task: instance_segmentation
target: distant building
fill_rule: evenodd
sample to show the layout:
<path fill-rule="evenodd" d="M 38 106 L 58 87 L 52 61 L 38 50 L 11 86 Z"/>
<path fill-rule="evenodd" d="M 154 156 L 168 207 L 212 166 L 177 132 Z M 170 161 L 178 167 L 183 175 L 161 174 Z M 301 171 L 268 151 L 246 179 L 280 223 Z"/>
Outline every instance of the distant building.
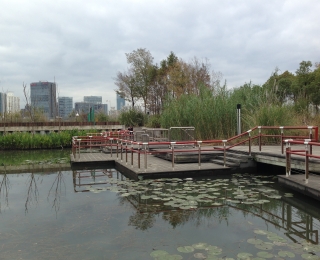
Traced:
<path fill-rule="evenodd" d="M 30 84 L 31 106 L 37 108 L 41 109 L 46 116 L 51 119 L 56 117 L 58 115 L 57 111 L 58 109 L 56 99 L 56 83 L 48 82 L 43 82 L 39 81 L 41 82 L 35 82 Z"/>
<path fill-rule="evenodd" d="M 0 114 L 3 115 L 5 113 L 6 109 L 6 95 L 5 93 L 1 93 L 0 91 Z"/>
<path fill-rule="evenodd" d="M 97 113 L 100 111 L 101 111 L 107 114 L 108 112 L 108 108 L 107 104 L 101 104 L 82 102 L 75 102 L 75 111 L 80 114 L 83 113 L 87 114 L 88 113 L 89 113 L 90 108 L 93 107 L 96 114 Z"/>
<path fill-rule="evenodd" d="M 102 104 L 102 96 L 84 96 L 84 102 L 96 104 Z"/>
<path fill-rule="evenodd" d="M 20 99 L 19 97 L 15 97 L 13 93 L 11 92 L 7 92 L 6 95 L 6 109 L 5 109 L 7 113 L 11 113 L 20 112 Z"/>
<path fill-rule="evenodd" d="M 3 116 L 4 113 L 11 113 L 20 112 L 20 99 L 19 97 L 15 97 L 13 93 L 12 92 L 9 92 L 5 93 L 0 93 L 0 112 Z"/>
<path fill-rule="evenodd" d="M 72 113 L 73 107 L 73 98 L 71 97 L 59 97 L 58 100 L 59 113 L 59 117 L 66 118 Z"/>
<path fill-rule="evenodd" d="M 121 110 L 125 105 L 125 99 L 123 98 L 118 94 L 117 95 L 117 110 Z"/>

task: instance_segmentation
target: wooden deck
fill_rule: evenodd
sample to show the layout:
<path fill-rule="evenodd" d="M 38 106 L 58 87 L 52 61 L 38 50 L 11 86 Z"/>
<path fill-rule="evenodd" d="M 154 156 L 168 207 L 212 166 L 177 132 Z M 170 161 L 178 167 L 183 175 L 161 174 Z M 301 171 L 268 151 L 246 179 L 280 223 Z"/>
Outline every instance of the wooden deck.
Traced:
<path fill-rule="evenodd" d="M 134 153 L 133 162 L 131 166 L 131 154 L 127 153 L 127 159 L 125 153 L 119 155 L 101 152 L 99 153 L 81 153 L 80 158 L 71 156 L 71 161 L 72 167 L 82 167 L 90 165 L 96 167 L 107 164 L 113 166 L 126 175 L 135 179 L 148 178 L 175 177 L 196 177 L 201 176 L 224 175 L 241 172 L 254 172 L 254 169 L 246 169 L 227 167 L 210 162 L 203 162 L 199 167 L 199 163 L 175 163 L 174 167 L 171 161 L 161 159 L 149 154 L 140 154 L 140 168 L 138 162 L 138 155 Z M 285 165 L 286 161 L 285 154 L 281 154 L 281 147 L 277 146 L 263 146 L 261 152 L 257 146 L 252 146 L 251 150 L 251 154 L 255 161 L 261 163 L 275 165 L 283 167 L 283 175 L 277 176 L 281 184 L 314 198 L 320 201 L 320 175 L 311 174 L 307 184 L 304 174 L 295 174 L 288 177 L 285 174 Z M 304 157 L 292 155 L 292 168 L 295 168 L 303 172 L 304 168 Z M 309 166 L 310 171 L 320 173 L 320 160 L 314 159 L 310 159 Z M 232 150 L 248 154 L 248 146 L 240 146 Z M 313 147 L 313 154 L 320 154 L 320 147 Z M 305 149 L 302 146 L 293 148 L 296 149 Z"/>

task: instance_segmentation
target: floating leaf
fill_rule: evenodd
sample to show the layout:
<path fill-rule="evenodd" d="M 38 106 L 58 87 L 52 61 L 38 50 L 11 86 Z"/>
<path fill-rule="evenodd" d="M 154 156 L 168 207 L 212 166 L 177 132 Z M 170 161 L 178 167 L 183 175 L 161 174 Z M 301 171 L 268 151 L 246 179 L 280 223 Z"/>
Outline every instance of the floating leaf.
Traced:
<path fill-rule="evenodd" d="M 191 246 L 186 246 L 182 247 L 178 247 L 177 250 L 182 253 L 189 253 L 194 251 L 194 248 Z"/>
<path fill-rule="evenodd" d="M 206 259 L 206 256 L 202 253 L 195 253 L 194 256 L 195 258 L 200 259 Z"/>
<path fill-rule="evenodd" d="M 248 243 L 253 244 L 260 244 L 264 243 L 261 239 L 251 238 L 247 240 Z"/>
<path fill-rule="evenodd" d="M 258 257 L 267 258 L 273 258 L 274 255 L 270 253 L 262 251 L 263 252 L 258 252 L 257 255 Z"/>
<path fill-rule="evenodd" d="M 238 258 L 243 259 L 247 259 L 251 257 L 252 256 L 254 256 L 250 253 L 240 252 L 242 253 L 238 253 L 237 256 Z"/>
<path fill-rule="evenodd" d="M 164 256 L 169 254 L 169 253 L 163 250 L 156 250 L 152 252 L 151 251 L 150 256 L 154 258 Z"/>
<path fill-rule="evenodd" d="M 320 258 L 319 256 L 307 253 L 306 254 L 302 254 L 301 257 L 304 259 L 306 259 L 319 260 Z"/>
<path fill-rule="evenodd" d="M 282 257 L 287 257 L 291 258 L 295 257 L 295 254 L 291 252 L 287 251 L 280 251 L 279 250 L 278 255 Z"/>

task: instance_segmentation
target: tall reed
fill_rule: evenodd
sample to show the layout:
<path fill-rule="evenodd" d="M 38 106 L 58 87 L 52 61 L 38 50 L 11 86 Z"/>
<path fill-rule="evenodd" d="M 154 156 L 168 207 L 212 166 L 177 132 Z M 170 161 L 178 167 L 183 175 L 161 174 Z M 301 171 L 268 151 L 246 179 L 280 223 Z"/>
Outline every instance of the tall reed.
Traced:
<path fill-rule="evenodd" d="M 62 131 L 58 133 L 53 132 L 45 135 L 41 134 L 35 134 L 24 132 L 19 132 L 9 133 L 5 135 L 0 135 L 0 150 L 16 150 L 39 149 L 50 149 L 68 147 L 72 147 L 72 136 L 81 136 L 85 135 L 89 131 L 83 130 L 71 130 L 69 131 Z M 94 132 L 97 130 L 90 130 L 90 132 Z"/>
<path fill-rule="evenodd" d="M 250 83 L 236 89 L 227 90 L 225 86 L 214 89 L 213 91 L 205 87 L 201 87 L 198 95 L 193 94 L 180 96 L 178 99 L 169 99 L 160 118 L 161 126 L 167 128 L 174 126 L 194 126 L 196 130 L 195 136 L 198 140 L 219 139 L 224 139 L 234 136 L 237 132 L 237 104 L 241 104 L 241 119 L 242 133 L 253 127 L 260 125 L 266 126 L 289 125 L 296 125 L 296 121 L 290 105 L 279 105 L 276 98 L 273 93 L 268 93 L 261 87 Z"/>

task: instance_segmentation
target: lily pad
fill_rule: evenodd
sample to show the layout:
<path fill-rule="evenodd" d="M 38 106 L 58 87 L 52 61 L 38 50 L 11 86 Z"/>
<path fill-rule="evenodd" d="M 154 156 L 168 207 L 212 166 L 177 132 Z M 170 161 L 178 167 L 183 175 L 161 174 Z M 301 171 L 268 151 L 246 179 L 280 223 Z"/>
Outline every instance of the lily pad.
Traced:
<path fill-rule="evenodd" d="M 251 253 L 241 252 L 242 253 L 238 253 L 237 256 L 239 259 L 247 259 L 253 256 Z"/>
<path fill-rule="evenodd" d="M 259 252 L 257 254 L 258 257 L 267 258 L 265 259 L 269 258 L 273 258 L 274 255 L 270 253 L 263 251 Z"/>
<path fill-rule="evenodd" d="M 282 257 L 287 257 L 291 258 L 295 257 L 295 254 L 291 252 L 287 251 L 280 251 L 279 250 L 278 255 Z"/>
<path fill-rule="evenodd" d="M 196 243 L 198 244 L 194 244 L 191 246 L 195 249 L 205 249 L 209 246 L 208 245 L 207 243 Z"/>
<path fill-rule="evenodd" d="M 169 253 L 163 250 L 156 250 L 152 252 L 151 251 L 150 256 L 154 258 L 164 256 L 169 254 Z"/>
<path fill-rule="evenodd" d="M 182 253 L 189 253 L 194 251 L 194 248 L 191 246 L 186 246 L 182 247 L 178 247 L 177 250 Z"/>

